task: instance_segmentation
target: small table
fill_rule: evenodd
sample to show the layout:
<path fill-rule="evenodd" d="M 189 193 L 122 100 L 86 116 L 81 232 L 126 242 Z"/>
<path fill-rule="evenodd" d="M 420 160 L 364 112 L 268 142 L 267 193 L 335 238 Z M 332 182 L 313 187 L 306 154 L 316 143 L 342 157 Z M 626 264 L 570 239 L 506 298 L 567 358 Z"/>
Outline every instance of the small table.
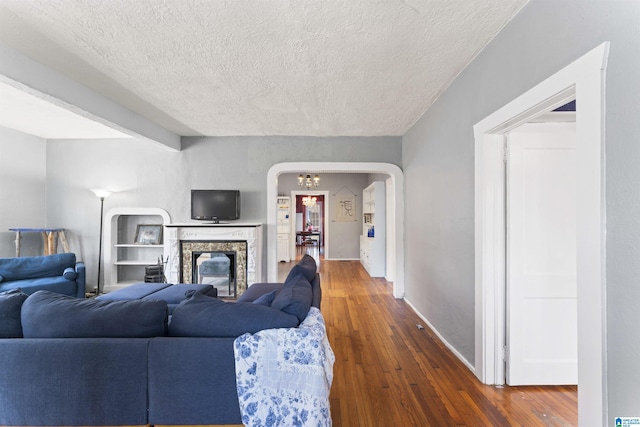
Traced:
<path fill-rule="evenodd" d="M 11 228 L 8 230 L 16 232 L 15 247 L 16 245 L 16 257 L 20 257 L 20 247 L 21 233 L 26 232 L 37 232 L 42 233 L 43 239 L 43 254 L 46 255 L 56 254 L 56 239 L 59 238 L 65 252 L 70 252 L 66 237 L 64 228 Z"/>
<path fill-rule="evenodd" d="M 318 231 L 298 231 L 296 234 L 296 240 L 297 240 L 296 244 L 301 245 L 305 243 L 305 240 L 309 240 L 310 239 L 318 242 L 319 244 L 320 236 L 320 232 Z M 315 238 L 312 236 L 317 236 L 317 239 L 313 239 Z"/>

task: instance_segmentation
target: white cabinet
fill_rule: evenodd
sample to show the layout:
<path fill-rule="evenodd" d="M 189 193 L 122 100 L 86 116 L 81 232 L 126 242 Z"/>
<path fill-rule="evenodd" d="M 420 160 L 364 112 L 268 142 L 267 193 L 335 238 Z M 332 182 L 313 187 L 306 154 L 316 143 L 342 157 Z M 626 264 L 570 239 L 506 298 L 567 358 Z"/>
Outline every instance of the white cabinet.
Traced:
<path fill-rule="evenodd" d="M 290 197 L 284 196 L 278 196 L 276 209 L 277 231 L 278 236 L 277 243 L 277 254 L 278 262 L 283 261 L 288 263 L 291 259 L 290 249 L 291 247 L 291 240 L 290 236 L 291 230 L 291 217 Z"/>
<path fill-rule="evenodd" d="M 104 282 L 103 291 L 106 293 L 123 288 L 137 282 L 144 282 L 145 266 L 157 264 L 160 259 L 162 263 L 164 250 L 163 239 L 156 244 L 139 244 L 135 242 L 138 225 L 158 225 L 161 233 L 165 224 L 170 224 L 170 216 L 165 210 L 156 208 L 115 208 L 107 212 L 105 220 L 104 239 L 105 256 L 104 263 Z"/>
<path fill-rule="evenodd" d="M 363 233 L 360 239 L 360 261 L 371 277 L 384 277 L 386 272 L 386 224 L 385 183 L 377 180 L 363 190 Z"/>

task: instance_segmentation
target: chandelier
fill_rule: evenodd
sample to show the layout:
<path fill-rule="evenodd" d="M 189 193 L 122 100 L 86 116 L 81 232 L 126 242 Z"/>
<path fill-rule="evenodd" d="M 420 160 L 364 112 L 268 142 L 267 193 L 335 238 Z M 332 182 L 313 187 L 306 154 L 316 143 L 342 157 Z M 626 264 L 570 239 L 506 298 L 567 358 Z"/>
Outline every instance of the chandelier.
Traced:
<path fill-rule="evenodd" d="M 316 197 L 310 196 L 306 196 L 302 198 L 302 204 L 308 207 L 312 207 L 315 206 L 317 199 Z"/>
<path fill-rule="evenodd" d="M 307 187 L 305 188 L 309 189 L 313 187 L 318 187 L 320 179 L 318 175 L 316 175 L 312 178 L 310 174 L 307 174 L 306 177 L 301 174 L 298 177 L 298 185 L 302 187 Z"/>

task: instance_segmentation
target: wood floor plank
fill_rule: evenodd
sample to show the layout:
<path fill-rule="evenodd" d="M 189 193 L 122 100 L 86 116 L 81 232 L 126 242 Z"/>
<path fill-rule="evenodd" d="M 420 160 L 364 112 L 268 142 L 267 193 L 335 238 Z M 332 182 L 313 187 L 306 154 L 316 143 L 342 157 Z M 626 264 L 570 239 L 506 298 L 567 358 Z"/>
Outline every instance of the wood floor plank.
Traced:
<path fill-rule="evenodd" d="M 328 337 L 335 354 L 334 379 L 330 397 L 333 426 L 350 426 L 577 426 L 577 388 L 573 386 L 549 387 L 501 387 L 482 385 L 475 376 L 441 341 L 405 301 L 395 299 L 392 294 L 393 284 L 382 279 L 369 277 L 358 261 L 325 261 L 320 253 L 320 271 L 323 292 L 322 311 L 327 327 Z M 279 277 L 286 276 L 285 270 L 296 263 L 280 266 Z M 415 324 L 422 324 L 424 329 L 417 328 Z"/>

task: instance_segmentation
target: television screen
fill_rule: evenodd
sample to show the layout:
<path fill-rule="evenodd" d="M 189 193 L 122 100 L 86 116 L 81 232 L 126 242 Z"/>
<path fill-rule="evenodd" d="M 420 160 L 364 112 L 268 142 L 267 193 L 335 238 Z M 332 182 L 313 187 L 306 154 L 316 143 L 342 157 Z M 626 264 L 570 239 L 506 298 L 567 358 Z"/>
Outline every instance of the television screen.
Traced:
<path fill-rule="evenodd" d="M 240 215 L 240 194 L 239 190 L 191 190 L 191 219 L 217 222 L 222 221 L 239 219 Z"/>

